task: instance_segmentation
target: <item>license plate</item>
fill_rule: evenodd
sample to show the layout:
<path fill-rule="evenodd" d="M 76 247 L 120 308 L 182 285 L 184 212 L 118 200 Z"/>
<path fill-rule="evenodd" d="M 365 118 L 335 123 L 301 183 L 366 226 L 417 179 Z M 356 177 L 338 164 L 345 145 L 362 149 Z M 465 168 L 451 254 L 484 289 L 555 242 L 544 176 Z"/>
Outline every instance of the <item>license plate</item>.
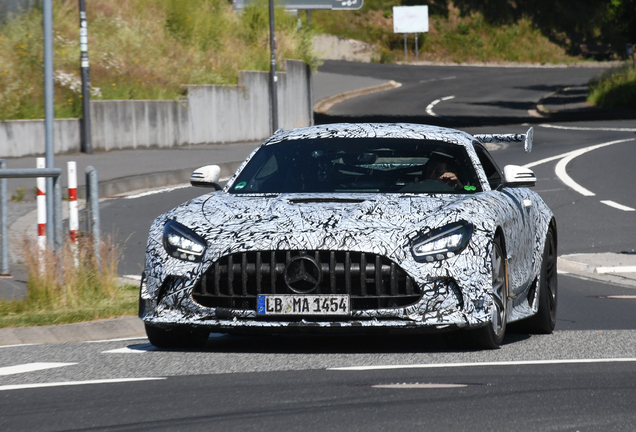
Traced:
<path fill-rule="evenodd" d="M 257 302 L 257 315 L 261 316 L 286 315 L 314 315 L 346 316 L 350 315 L 350 300 L 349 295 L 259 295 Z"/>

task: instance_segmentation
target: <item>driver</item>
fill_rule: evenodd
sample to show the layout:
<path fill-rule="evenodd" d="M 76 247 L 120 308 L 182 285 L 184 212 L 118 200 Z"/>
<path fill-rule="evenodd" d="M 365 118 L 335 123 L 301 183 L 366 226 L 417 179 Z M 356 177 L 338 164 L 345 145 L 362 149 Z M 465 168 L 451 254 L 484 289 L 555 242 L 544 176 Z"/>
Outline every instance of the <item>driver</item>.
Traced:
<path fill-rule="evenodd" d="M 449 157 L 446 157 L 436 153 L 432 153 L 431 156 L 427 162 L 425 168 L 425 179 L 439 180 L 445 183 L 455 189 L 460 189 L 463 187 L 456 174 L 457 170 L 457 165 L 453 159 Z"/>

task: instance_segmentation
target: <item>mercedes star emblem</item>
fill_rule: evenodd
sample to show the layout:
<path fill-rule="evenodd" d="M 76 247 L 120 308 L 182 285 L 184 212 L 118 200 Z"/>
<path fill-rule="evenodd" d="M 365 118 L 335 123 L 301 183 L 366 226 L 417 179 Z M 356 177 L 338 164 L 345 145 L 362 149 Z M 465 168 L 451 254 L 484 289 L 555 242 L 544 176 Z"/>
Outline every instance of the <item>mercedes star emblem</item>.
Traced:
<path fill-rule="evenodd" d="M 319 264 L 311 256 L 297 256 L 290 259 L 285 268 L 284 278 L 287 285 L 294 293 L 305 294 L 310 293 L 316 290 L 322 279 L 322 272 Z"/>

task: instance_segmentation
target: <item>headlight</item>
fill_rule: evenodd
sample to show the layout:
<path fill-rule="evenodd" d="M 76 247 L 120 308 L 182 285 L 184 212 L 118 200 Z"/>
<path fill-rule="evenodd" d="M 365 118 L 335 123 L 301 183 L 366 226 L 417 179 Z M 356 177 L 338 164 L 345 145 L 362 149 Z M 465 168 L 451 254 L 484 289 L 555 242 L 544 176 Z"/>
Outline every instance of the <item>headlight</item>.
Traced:
<path fill-rule="evenodd" d="M 206 247 L 205 241 L 201 237 L 185 226 L 171 219 L 165 224 L 163 232 L 163 246 L 170 256 L 186 261 L 196 262 L 200 262 Z"/>
<path fill-rule="evenodd" d="M 431 262 L 453 257 L 461 252 L 467 245 L 470 240 L 473 230 L 473 225 L 464 221 L 459 221 L 434 230 L 415 240 L 411 249 L 414 259 L 419 262 Z"/>

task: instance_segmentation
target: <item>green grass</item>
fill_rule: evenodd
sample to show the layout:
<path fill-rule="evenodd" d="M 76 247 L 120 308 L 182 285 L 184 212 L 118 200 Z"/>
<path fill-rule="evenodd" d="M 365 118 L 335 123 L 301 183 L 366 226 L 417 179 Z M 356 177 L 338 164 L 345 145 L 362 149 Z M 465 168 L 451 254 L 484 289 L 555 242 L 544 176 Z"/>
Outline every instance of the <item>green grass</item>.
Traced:
<path fill-rule="evenodd" d="M 126 285 L 118 288 L 115 298 L 94 299 L 96 301 L 85 303 L 84 305 L 58 309 L 33 307 L 26 302 L 0 302 L 0 328 L 11 327 L 38 326 L 74 323 L 125 316 L 135 316 L 138 310 L 138 304 L 139 286 Z"/>
<path fill-rule="evenodd" d="M 265 0 L 260 0 L 240 14 L 236 13 L 227 0 L 140 0 L 130 1 L 105 0 L 87 3 L 88 25 L 88 46 L 93 100 L 140 99 L 178 99 L 182 97 L 182 86 L 188 84 L 237 84 L 239 70 L 268 70 L 270 66 L 268 6 Z M 43 59 L 42 36 L 42 14 L 36 7 L 30 13 L 15 17 L 0 28 L 0 120 L 42 118 L 44 114 L 42 72 Z M 57 0 L 53 4 L 55 91 L 55 114 L 57 118 L 79 117 L 81 113 L 81 86 L 79 62 L 78 5 L 77 0 Z M 280 65 L 285 58 L 299 59 L 316 66 L 311 46 L 312 32 L 305 26 L 299 28 L 296 18 L 277 7 L 276 12 L 277 34 L 277 52 Z"/>
<path fill-rule="evenodd" d="M 544 63 L 572 62 L 581 60 L 567 55 L 564 48 L 553 43 L 546 37 L 527 19 L 521 19 L 517 23 L 504 25 L 494 25 L 487 22 L 481 13 L 473 13 L 464 17 L 450 3 L 448 16 L 429 15 L 429 32 L 419 35 L 419 60 L 454 62 L 521 62 Z M 360 11 L 315 11 L 312 15 L 312 22 L 316 23 L 322 32 L 364 41 L 378 46 L 380 53 L 376 60 L 381 62 L 404 61 L 404 43 L 403 34 L 393 34 L 392 7 L 401 2 L 390 2 L 383 0 L 366 0 Z M 415 60 L 413 35 L 408 36 L 409 61 Z"/>
<path fill-rule="evenodd" d="M 610 107 L 631 108 L 636 109 L 636 71 L 631 63 L 623 67 L 610 70 L 601 75 L 590 83 L 590 90 L 588 98 L 588 102 L 596 106 L 610 108 Z"/>
<path fill-rule="evenodd" d="M 88 238 L 82 237 L 76 249 L 68 242 L 57 254 L 50 250 L 40 251 L 36 242 L 24 241 L 23 255 L 27 271 L 27 298 L 20 301 L 0 301 L 0 327 L 12 327 L 59 324 L 87 321 L 104 318 L 135 315 L 138 307 L 138 287 L 128 285 L 122 286 L 117 275 L 117 264 L 122 251 L 108 239 L 102 241 L 100 249 L 100 261 L 96 259 L 92 243 Z"/>

